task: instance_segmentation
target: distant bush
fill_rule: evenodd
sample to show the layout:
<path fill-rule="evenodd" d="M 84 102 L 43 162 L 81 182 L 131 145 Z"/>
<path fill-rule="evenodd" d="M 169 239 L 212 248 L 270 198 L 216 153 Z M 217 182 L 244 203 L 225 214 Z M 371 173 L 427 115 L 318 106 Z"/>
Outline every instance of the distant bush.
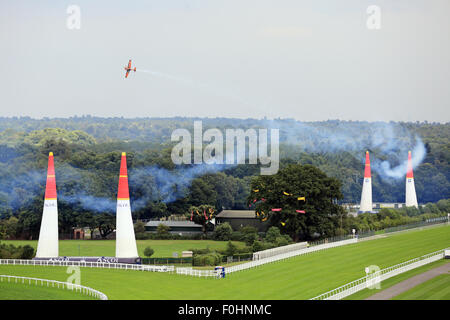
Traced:
<path fill-rule="evenodd" d="M 280 231 L 278 227 L 273 226 L 268 229 L 268 230 L 265 237 L 265 241 L 269 242 L 273 242 L 275 243 L 277 238 L 280 237 L 281 237 L 281 235 Z"/>
<path fill-rule="evenodd" d="M 273 242 L 261 241 L 255 241 L 254 245 L 252 247 L 252 251 L 254 252 L 261 251 L 274 248 L 278 246 L 277 244 Z"/>
<path fill-rule="evenodd" d="M 22 253 L 20 259 L 32 259 L 34 256 L 34 247 L 33 249 L 30 245 L 26 245 L 22 247 Z"/>
<path fill-rule="evenodd" d="M 213 233 L 213 238 L 214 240 L 223 241 L 227 241 L 231 240 L 233 232 L 231 225 L 227 222 L 221 224 L 216 227 Z"/>
<path fill-rule="evenodd" d="M 275 239 L 276 246 L 284 246 L 289 244 L 289 240 L 284 236 L 280 236 Z"/>
<path fill-rule="evenodd" d="M 0 242 L 0 258 L 5 259 L 30 259 L 34 257 L 34 248 L 28 245 L 22 246 L 18 246 L 2 244 Z"/>
<path fill-rule="evenodd" d="M 227 246 L 225 251 L 225 255 L 230 256 L 232 256 L 237 253 L 238 249 L 237 246 L 230 241 L 228 241 Z"/>
<path fill-rule="evenodd" d="M 169 239 L 171 236 L 170 232 L 169 234 L 170 227 L 162 223 L 161 223 L 159 224 L 158 225 L 156 231 L 157 236 L 161 239 Z"/>
<path fill-rule="evenodd" d="M 252 246 L 252 251 L 255 252 L 264 250 L 264 246 L 262 242 L 258 240 L 254 242 Z"/>
<path fill-rule="evenodd" d="M 220 264 L 222 260 L 222 256 L 218 253 L 212 252 L 211 253 L 196 255 L 193 257 L 192 264 L 194 266 L 215 266 Z"/>
<path fill-rule="evenodd" d="M 150 247 L 146 247 L 144 250 L 144 255 L 147 257 L 149 257 L 153 255 L 154 253 L 154 249 L 153 249 Z"/>
<path fill-rule="evenodd" d="M 208 245 L 206 248 L 196 249 L 190 249 L 188 250 L 193 252 L 193 255 L 200 255 L 210 253 L 215 251 L 212 251 L 209 247 Z"/>
<path fill-rule="evenodd" d="M 271 249 L 277 247 L 277 244 L 273 242 L 269 242 L 265 241 L 263 243 L 264 248 L 263 250 Z"/>
<path fill-rule="evenodd" d="M 359 232 L 365 232 L 371 230 L 379 230 L 406 225 L 410 225 L 432 219 L 446 216 L 448 211 L 450 211 L 450 199 L 444 199 L 434 203 L 428 203 L 424 205 L 419 205 L 419 208 L 412 207 L 394 208 L 382 208 L 377 214 L 367 213 L 360 214 L 356 217 L 347 217 L 346 222 L 347 227 L 343 230 L 336 230 L 335 235 L 351 234 L 351 229 L 355 229 Z"/>
<path fill-rule="evenodd" d="M 150 238 L 149 235 L 150 234 L 144 233 L 135 233 L 135 238 L 138 240 L 146 240 Z"/>
<path fill-rule="evenodd" d="M 240 241 L 244 241 L 248 246 L 252 246 L 255 241 L 259 239 L 258 235 L 257 230 L 255 227 L 249 226 L 247 226 L 240 229 L 240 233 L 242 234 L 242 239 L 241 237 Z"/>
<path fill-rule="evenodd" d="M 230 240 L 235 241 L 242 241 L 242 233 L 238 231 L 233 231 L 231 236 L 230 239 Z"/>
<path fill-rule="evenodd" d="M 144 233 L 145 231 L 145 223 L 141 221 L 137 221 L 134 225 L 134 230 L 136 234 L 139 233 Z"/>

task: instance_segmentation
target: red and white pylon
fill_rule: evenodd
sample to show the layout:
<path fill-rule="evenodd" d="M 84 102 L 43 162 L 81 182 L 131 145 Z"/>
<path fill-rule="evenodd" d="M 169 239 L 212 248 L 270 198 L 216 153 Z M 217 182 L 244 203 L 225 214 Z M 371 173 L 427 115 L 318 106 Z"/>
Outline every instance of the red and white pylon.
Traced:
<path fill-rule="evenodd" d="M 43 212 L 41 223 L 36 255 L 37 258 L 51 258 L 58 257 L 59 253 L 58 236 L 58 218 L 57 199 L 56 184 L 54 164 L 54 157 L 52 152 L 49 152 L 48 165 L 45 194 Z"/>
<path fill-rule="evenodd" d="M 408 207 L 414 207 L 418 208 L 417 196 L 416 195 L 414 179 L 411 152 L 410 150 L 408 153 L 408 160 L 407 169 L 406 180 L 405 201 L 405 205 Z"/>
<path fill-rule="evenodd" d="M 360 208 L 359 212 L 372 212 L 373 208 L 372 199 L 372 192 L 371 173 L 370 162 L 369 151 L 366 151 L 365 170 L 362 190 Z"/>
<path fill-rule="evenodd" d="M 117 200 L 116 221 L 116 258 L 137 258 L 138 254 L 132 218 L 130 203 L 126 158 L 126 152 L 122 152 L 118 190 Z"/>

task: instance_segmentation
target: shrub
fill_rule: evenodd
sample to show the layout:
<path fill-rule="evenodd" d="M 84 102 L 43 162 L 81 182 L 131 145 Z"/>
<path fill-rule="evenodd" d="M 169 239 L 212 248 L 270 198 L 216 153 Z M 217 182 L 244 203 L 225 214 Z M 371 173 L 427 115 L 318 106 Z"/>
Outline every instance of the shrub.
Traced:
<path fill-rule="evenodd" d="M 258 238 L 258 236 L 257 229 L 251 226 L 247 226 L 240 229 L 240 232 L 242 235 L 241 241 L 243 241 L 247 244 L 245 245 L 251 246 Z"/>
<path fill-rule="evenodd" d="M 209 247 L 208 245 L 208 247 L 199 249 L 190 249 L 188 250 L 193 252 L 193 255 L 198 255 L 207 254 L 213 252 Z"/>
<path fill-rule="evenodd" d="M 224 241 L 228 241 L 231 240 L 232 235 L 233 231 L 231 225 L 227 222 L 226 222 L 217 226 L 214 231 L 213 236 L 214 240 Z"/>
<path fill-rule="evenodd" d="M 256 233 L 249 233 L 244 236 L 243 240 L 247 246 L 252 246 L 255 241 L 259 239 L 258 234 Z"/>
<path fill-rule="evenodd" d="M 211 253 L 204 254 L 194 255 L 192 262 L 193 267 L 194 266 L 215 266 L 221 263 L 222 259 L 221 255 L 215 252 L 211 252 Z"/>
<path fill-rule="evenodd" d="M 228 241 L 225 253 L 228 256 L 232 256 L 237 253 L 238 250 L 236 245 L 235 245 L 230 241 Z"/>
<path fill-rule="evenodd" d="M 153 249 L 150 247 L 146 247 L 144 250 L 144 255 L 147 257 L 149 257 L 153 255 L 154 253 L 154 249 Z"/>
<path fill-rule="evenodd" d="M 235 241 L 243 241 L 243 234 L 241 232 L 237 231 L 233 231 L 232 236 L 231 234 L 230 240 Z"/>
<path fill-rule="evenodd" d="M 32 259 L 34 255 L 34 248 L 29 245 L 26 245 L 22 247 L 22 250 L 21 259 Z"/>
<path fill-rule="evenodd" d="M 145 223 L 141 221 L 137 221 L 134 226 L 134 229 L 136 234 L 139 233 L 144 233 L 145 231 Z"/>
<path fill-rule="evenodd" d="M 152 234 L 146 233 L 136 233 L 135 236 L 137 240 L 143 240 L 152 239 Z"/>
<path fill-rule="evenodd" d="M 169 238 L 170 236 L 170 232 L 169 234 L 170 227 L 164 224 L 160 223 L 157 227 L 156 233 L 159 239 L 160 238 Z"/>
<path fill-rule="evenodd" d="M 279 246 L 284 246 L 289 244 L 289 241 L 285 238 L 287 237 L 281 236 L 280 236 L 275 239 L 275 242 L 278 247 Z"/>
<path fill-rule="evenodd" d="M 237 253 L 240 254 L 246 254 L 254 252 L 252 250 L 252 246 L 246 246 L 239 248 L 238 246 Z"/>
<path fill-rule="evenodd" d="M 28 245 L 15 247 L 14 245 L 10 245 L 0 244 L 0 258 L 7 259 L 29 259 L 33 258 L 34 254 L 34 248 Z"/>
<path fill-rule="evenodd" d="M 265 250 L 277 247 L 276 243 L 272 242 L 270 242 L 264 241 L 263 244 L 263 250 Z"/>
<path fill-rule="evenodd" d="M 258 240 L 256 242 L 255 240 L 252 246 L 252 251 L 255 252 L 264 250 L 264 246 L 262 242 Z"/>
<path fill-rule="evenodd" d="M 280 231 L 278 227 L 273 226 L 268 229 L 268 230 L 265 237 L 265 241 L 270 242 L 276 242 L 276 238 L 281 236 L 281 235 Z"/>

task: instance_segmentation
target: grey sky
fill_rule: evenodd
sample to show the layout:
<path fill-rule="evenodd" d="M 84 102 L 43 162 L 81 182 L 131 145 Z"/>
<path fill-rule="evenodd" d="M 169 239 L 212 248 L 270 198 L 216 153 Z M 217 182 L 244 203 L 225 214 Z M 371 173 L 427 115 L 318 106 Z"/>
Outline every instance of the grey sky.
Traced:
<path fill-rule="evenodd" d="M 0 68 L 1 116 L 62 117 L 87 114 L 102 116 L 207 116 L 289 118 L 308 121 L 334 119 L 353 120 L 450 121 L 450 2 L 446 0 L 375 0 L 247 1 L 214 0 L 130 1 L 0 1 Z M 81 8 L 81 30 L 70 30 L 66 27 L 67 7 L 74 4 Z M 378 5 L 381 9 L 381 29 L 374 31 L 366 27 L 368 5 Z M 131 57 L 138 70 L 146 70 L 154 73 L 135 72 L 125 79 L 123 67 Z"/>

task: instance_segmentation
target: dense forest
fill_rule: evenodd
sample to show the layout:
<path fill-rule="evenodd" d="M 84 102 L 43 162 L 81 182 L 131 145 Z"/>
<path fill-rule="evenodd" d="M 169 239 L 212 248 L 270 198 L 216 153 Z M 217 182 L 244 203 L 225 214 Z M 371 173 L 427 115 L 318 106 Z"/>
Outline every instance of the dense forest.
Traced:
<path fill-rule="evenodd" d="M 60 210 L 63 219 L 74 219 L 74 213 L 90 212 L 94 214 L 114 212 L 121 152 L 127 152 L 131 198 L 134 216 L 138 218 L 152 218 L 175 214 L 185 214 L 190 206 L 211 205 L 218 209 L 248 209 L 247 203 L 252 179 L 260 174 L 260 164 L 218 165 L 175 165 L 171 159 L 171 152 L 175 142 L 171 142 L 171 133 L 179 127 L 192 131 L 194 121 L 202 121 L 203 129 L 216 128 L 224 132 L 229 128 L 252 129 L 279 129 L 280 169 L 294 163 L 312 165 L 341 182 L 342 202 L 359 203 L 362 185 L 365 150 L 370 150 L 372 167 L 373 197 L 374 202 L 404 202 L 405 176 L 404 162 L 410 149 L 416 155 L 414 172 L 418 201 L 423 204 L 450 198 L 450 124 L 429 123 L 361 122 L 346 121 L 302 122 L 289 119 L 272 120 L 215 118 L 99 118 L 87 116 L 62 119 L 0 118 L 0 217 L 20 216 L 30 227 L 30 234 L 36 235 L 39 218 L 35 216 L 42 208 L 48 154 L 51 150 L 55 155 L 56 177 Z"/>

